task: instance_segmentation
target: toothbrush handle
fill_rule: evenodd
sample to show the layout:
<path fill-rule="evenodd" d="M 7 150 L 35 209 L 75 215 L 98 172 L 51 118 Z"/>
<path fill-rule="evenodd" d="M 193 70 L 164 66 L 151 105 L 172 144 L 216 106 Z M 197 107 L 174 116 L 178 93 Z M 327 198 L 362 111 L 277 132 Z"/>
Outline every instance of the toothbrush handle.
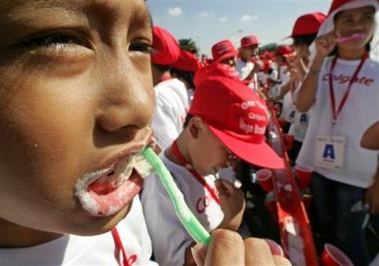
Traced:
<path fill-rule="evenodd" d="M 154 168 L 158 175 L 174 206 L 176 214 L 187 231 L 189 233 L 196 243 L 207 244 L 210 242 L 210 235 L 201 224 L 190 210 L 186 204 L 182 192 L 178 188 L 172 177 L 170 173 L 160 159 L 156 154 L 150 147 L 146 147 L 143 152 L 144 156 L 150 163 Z"/>

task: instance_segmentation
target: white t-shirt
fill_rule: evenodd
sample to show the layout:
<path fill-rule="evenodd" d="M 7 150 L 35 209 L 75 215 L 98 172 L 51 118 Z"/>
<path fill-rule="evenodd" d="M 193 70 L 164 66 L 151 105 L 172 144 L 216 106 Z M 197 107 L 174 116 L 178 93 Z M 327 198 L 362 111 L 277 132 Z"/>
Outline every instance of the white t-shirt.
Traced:
<path fill-rule="evenodd" d="M 238 59 L 236 63 L 236 64 L 235 68 L 238 73 L 241 80 L 244 80 L 250 73 L 253 69 L 254 67 L 254 63 L 250 61 L 248 62 L 243 61 L 242 59 Z"/>
<path fill-rule="evenodd" d="M 154 88 L 156 99 L 156 107 L 152 122 L 152 127 L 157 143 L 162 150 L 166 149 L 176 139 L 183 128 L 183 124 L 189 107 L 189 96 L 183 82 L 175 78 L 163 81 L 157 84 Z"/>
<path fill-rule="evenodd" d="M 296 113 L 296 109 L 295 105 L 294 100 L 291 94 L 291 91 L 288 91 L 284 96 L 282 102 L 282 111 L 280 117 L 284 119 L 289 123 L 295 122 L 294 121 Z"/>
<path fill-rule="evenodd" d="M 245 80 L 250 73 L 254 68 L 255 65 L 252 61 L 246 62 L 240 59 L 238 59 L 236 63 L 235 69 L 238 73 L 239 76 L 241 80 Z M 248 83 L 248 87 L 252 89 L 257 90 L 259 89 L 259 85 L 257 73 L 254 73 L 254 74 L 249 84 Z"/>
<path fill-rule="evenodd" d="M 122 265 L 119 259 L 122 255 L 116 253 L 116 247 L 111 232 L 93 236 L 86 236 L 66 235 L 55 240 L 39 245 L 27 248 L 12 248 L 10 249 L 0 248 L 0 265 L 14 266 L 25 265 L 31 266 L 72 265 L 78 266 L 79 265 L 102 265 L 106 266 L 117 265 Z M 131 210 L 124 220 L 117 225 L 117 229 L 125 250 L 130 265 L 158 265 L 150 259 L 152 252 L 151 241 L 146 226 L 139 198 L 135 197 Z"/>
<path fill-rule="evenodd" d="M 279 65 L 278 70 L 278 78 L 281 82 L 278 86 L 279 95 L 281 91 L 283 86 L 289 82 L 291 75 L 290 77 L 290 72 L 288 66 L 286 65 Z M 279 98 L 279 102 L 282 102 L 281 98 L 280 100 Z"/>
<path fill-rule="evenodd" d="M 273 84 L 269 83 L 270 85 L 268 93 L 268 97 L 271 99 L 276 99 L 279 95 L 279 84 Z M 268 79 L 273 80 L 271 81 L 277 82 L 278 80 L 278 71 L 276 69 L 272 69 L 270 74 L 268 75 Z"/>
<path fill-rule="evenodd" d="M 306 112 L 299 112 L 296 108 L 295 111 L 295 115 L 290 127 L 288 134 L 294 135 L 294 139 L 300 142 L 303 142 L 306 133 L 309 125 L 309 122 L 311 114 L 311 109 L 310 109 Z M 301 84 L 300 84 L 291 96 L 291 92 L 288 92 L 295 102 L 297 102 L 296 101 Z"/>
<path fill-rule="evenodd" d="M 145 179 L 144 186 L 141 197 L 142 204 L 153 246 L 153 251 L 155 259 L 160 265 L 183 265 L 185 256 L 185 251 L 193 241 L 192 237 L 186 231 L 176 214 L 172 203 L 157 174 L 154 173 Z M 214 230 L 221 222 L 224 216 L 220 206 L 212 197 L 202 184 L 185 168 L 172 162 L 165 155 L 162 151 L 160 158 L 172 175 L 179 188 L 183 193 L 185 201 L 192 212 L 208 232 Z M 211 188 L 215 189 L 214 176 L 206 176 L 204 178 Z"/>
<path fill-rule="evenodd" d="M 360 147 L 360 141 L 364 131 L 372 124 L 378 120 L 379 112 L 379 63 L 368 59 L 364 64 L 357 77 L 358 82 L 354 82 L 351 88 L 350 93 L 344 106 L 338 117 L 334 126 L 332 126 L 332 115 L 329 88 L 329 81 L 332 58 L 327 58 L 321 70 L 318 82 L 318 87 L 309 127 L 297 160 L 298 164 L 314 167 L 315 171 L 332 180 L 363 188 L 366 188 L 371 185 L 373 176 L 376 170 L 377 161 L 377 155 L 375 151 L 371 151 Z M 322 135 L 345 136 L 345 147 L 343 169 L 339 170 L 333 170 L 322 167 L 316 167 L 315 162 L 316 140 L 318 134 Z M 360 60 L 355 60 L 351 61 L 338 59 L 335 67 L 333 71 L 334 89 L 336 106 L 339 106 L 342 98 L 348 87 L 348 83 L 360 62 Z"/>

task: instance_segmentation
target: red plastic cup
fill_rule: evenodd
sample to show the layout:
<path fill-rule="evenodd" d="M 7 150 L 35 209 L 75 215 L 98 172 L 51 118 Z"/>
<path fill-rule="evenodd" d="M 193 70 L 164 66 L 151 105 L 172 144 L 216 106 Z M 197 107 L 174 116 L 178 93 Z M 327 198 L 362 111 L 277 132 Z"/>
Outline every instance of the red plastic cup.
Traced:
<path fill-rule="evenodd" d="M 321 255 L 321 265 L 324 266 L 354 266 L 354 265 L 350 259 L 349 259 L 345 253 L 344 253 L 338 248 L 330 244 L 324 244 L 324 249 Z"/>
<path fill-rule="evenodd" d="M 297 179 L 296 179 L 299 190 L 303 190 L 307 188 L 312 176 L 313 169 L 309 167 L 297 165 L 296 164 L 294 168 L 297 176 Z"/>
<path fill-rule="evenodd" d="M 283 137 L 283 141 L 285 146 L 285 149 L 288 151 L 292 149 L 294 145 L 294 136 L 290 134 L 283 134 L 282 137 Z"/>
<path fill-rule="evenodd" d="M 264 239 L 269 246 L 270 250 L 272 255 L 275 255 L 284 256 L 284 252 L 282 248 L 276 241 L 272 240 L 273 239 L 264 238 Z"/>
<path fill-rule="evenodd" d="M 259 169 L 255 174 L 258 182 L 266 193 L 270 192 L 273 188 L 272 179 L 272 171 L 268 169 Z"/>
<path fill-rule="evenodd" d="M 287 121 L 285 119 L 281 118 L 280 119 L 279 117 L 278 122 L 281 128 L 283 128 L 287 123 Z"/>

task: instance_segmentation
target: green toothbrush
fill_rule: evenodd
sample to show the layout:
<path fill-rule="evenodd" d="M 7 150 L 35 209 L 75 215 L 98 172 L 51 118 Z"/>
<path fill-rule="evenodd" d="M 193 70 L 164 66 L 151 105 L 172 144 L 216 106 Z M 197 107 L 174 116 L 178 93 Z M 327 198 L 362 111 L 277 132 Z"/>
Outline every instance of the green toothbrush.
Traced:
<path fill-rule="evenodd" d="M 158 175 L 174 206 L 175 211 L 178 217 L 185 228 L 197 244 L 198 243 L 207 245 L 210 241 L 210 235 L 201 224 L 194 215 L 186 204 L 182 192 L 178 188 L 172 177 L 170 173 L 160 159 L 150 147 L 146 147 L 142 152 L 142 156 L 138 156 L 135 168 L 140 175 L 144 177 L 147 175 L 146 166 L 141 166 L 145 164 L 143 161 L 147 160 L 149 162 L 149 166 L 152 166 L 154 170 Z"/>

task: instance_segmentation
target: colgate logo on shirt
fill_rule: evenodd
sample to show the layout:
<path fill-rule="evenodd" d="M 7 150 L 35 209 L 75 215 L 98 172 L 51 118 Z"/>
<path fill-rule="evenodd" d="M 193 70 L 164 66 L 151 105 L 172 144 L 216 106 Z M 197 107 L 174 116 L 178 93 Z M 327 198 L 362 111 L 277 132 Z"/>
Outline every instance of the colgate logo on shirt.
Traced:
<path fill-rule="evenodd" d="M 209 206 L 210 202 L 210 198 L 206 196 L 202 196 L 200 197 L 199 197 L 196 203 L 196 208 L 198 213 L 203 213 L 208 206 Z"/>
<path fill-rule="evenodd" d="M 324 81 L 329 81 L 330 77 L 331 78 L 333 82 L 337 82 L 339 84 L 343 84 L 347 83 L 347 84 L 351 82 L 352 77 L 347 75 L 342 74 L 338 75 L 334 75 L 329 73 L 324 75 L 323 78 Z M 374 81 L 373 79 L 365 77 L 357 77 L 353 80 L 352 84 L 356 83 L 361 85 L 370 86 L 371 86 Z"/>

